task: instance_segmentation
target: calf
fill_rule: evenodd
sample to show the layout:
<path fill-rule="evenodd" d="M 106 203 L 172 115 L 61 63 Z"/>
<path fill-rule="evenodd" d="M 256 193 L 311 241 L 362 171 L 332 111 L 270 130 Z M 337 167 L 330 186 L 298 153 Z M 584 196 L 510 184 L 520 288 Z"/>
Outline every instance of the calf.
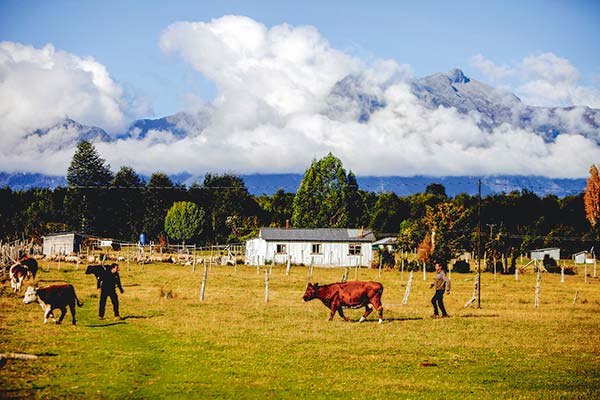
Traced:
<path fill-rule="evenodd" d="M 32 258 L 24 258 L 10 267 L 9 274 L 11 286 L 15 293 L 19 291 L 25 278 L 35 278 L 38 268 L 38 264 L 36 260 Z"/>
<path fill-rule="evenodd" d="M 10 267 L 9 274 L 12 289 L 15 293 L 19 292 L 21 287 L 24 280 L 28 275 L 29 270 L 18 262 Z"/>
<path fill-rule="evenodd" d="M 28 257 L 27 257 L 20 259 L 19 263 L 28 269 L 28 275 L 35 279 L 37 273 L 38 267 L 38 263 L 36 259 Z"/>
<path fill-rule="evenodd" d="M 383 290 L 383 284 L 376 282 L 352 281 L 350 282 L 336 283 L 320 286 L 316 283 L 314 284 L 308 283 L 305 293 L 303 297 L 304 301 L 309 301 L 315 298 L 321 300 L 326 307 L 330 308 L 331 311 L 329 320 L 332 320 L 337 310 L 340 316 L 346 321 L 350 320 L 343 314 L 342 308 L 359 308 L 364 306 L 367 309 L 358 322 L 364 321 L 368 315 L 372 312 L 373 308 L 377 309 L 379 317 L 379 323 L 383 323 L 383 307 L 381 301 L 381 297 Z"/>
<path fill-rule="evenodd" d="M 41 288 L 36 288 L 29 286 L 26 291 L 24 296 L 23 303 L 28 304 L 37 301 L 44 312 L 44 323 L 48 322 L 50 316 L 57 324 L 61 323 L 66 313 L 66 307 L 69 306 L 72 316 L 72 324 L 76 325 L 76 313 L 75 304 L 80 307 L 83 305 L 76 296 L 74 287 L 70 284 L 65 284 L 61 285 L 57 285 Z M 55 309 L 61 309 L 61 315 L 57 321 L 51 311 Z"/>

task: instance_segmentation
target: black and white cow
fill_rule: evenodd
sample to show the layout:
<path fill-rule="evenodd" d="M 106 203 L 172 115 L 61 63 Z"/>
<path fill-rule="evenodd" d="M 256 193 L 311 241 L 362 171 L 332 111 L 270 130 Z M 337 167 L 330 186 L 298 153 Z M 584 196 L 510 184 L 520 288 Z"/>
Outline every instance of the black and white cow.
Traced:
<path fill-rule="evenodd" d="M 72 316 L 72 324 L 76 325 L 76 313 L 75 304 L 80 307 L 84 305 L 77 298 L 73 285 L 69 284 L 55 285 L 42 288 L 36 288 L 29 286 L 26 291 L 23 302 L 27 304 L 37 301 L 44 312 L 44 323 L 47 323 L 50 316 L 57 324 L 61 323 L 66 313 L 66 307 L 69 306 Z M 52 309 L 61 309 L 61 315 L 57 321 L 52 313 Z"/>
<path fill-rule="evenodd" d="M 19 261 L 11 266 L 9 270 L 9 275 L 11 283 L 12 288 L 15 293 L 19 292 L 23 282 L 27 278 L 35 278 L 38 268 L 38 264 L 36 260 L 32 258 L 24 258 Z"/>
<path fill-rule="evenodd" d="M 21 287 L 24 280 L 28 275 L 28 269 L 19 263 L 11 265 L 9 272 L 9 276 L 12 288 L 15 293 L 19 292 Z"/>

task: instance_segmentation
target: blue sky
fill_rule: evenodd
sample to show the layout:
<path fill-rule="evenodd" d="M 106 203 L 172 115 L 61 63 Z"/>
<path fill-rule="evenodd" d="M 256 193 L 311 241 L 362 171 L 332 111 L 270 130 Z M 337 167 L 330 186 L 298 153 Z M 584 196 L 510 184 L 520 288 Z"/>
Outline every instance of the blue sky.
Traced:
<path fill-rule="evenodd" d="M 497 64 L 515 63 L 531 54 L 550 52 L 567 59 L 579 70 L 583 84 L 600 86 L 600 22 L 600 1 L 532 1 L 387 1 L 371 2 L 349 1 L 130 1 L 6 1 L 0 2 L 0 39 L 28 44 L 38 48 L 50 42 L 55 48 L 82 56 L 91 56 L 107 67 L 113 79 L 128 88 L 149 97 L 152 109 L 149 116 L 160 117 L 180 111 L 184 106 L 181 95 L 190 92 L 209 100 L 214 94 L 213 85 L 179 59 L 163 54 L 158 45 L 160 34 L 174 21 L 207 21 L 229 14 L 247 16 L 269 27 L 282 24 L 315 26 L 332 47 L 366 59 L 375 58 L 392 59 L 411 66 L 415 75 L 419 77 L 457 67 L 462 68 L 468 76 L 490 81 L 469 64 L 469 58 L 480 53 Z"/>
<path fill-rule="evenodd" d="M 184 138 L 169 131 L 151 131 L 145 138 L 131 137 L 95 145 L 115 170 L 126 165 L 143 174 L 188 172 L 202 177 L 206 172 L 265 173 L 303 172 L 312 160 L 331 152 L 358 175 L 539 175 L 569 178 L 585 177 L 591 164 L 600 161 L 600 132 L 581 133 L 582 107 L 600 108 L 600 1 L 517 0 L 499 1 L 257 1 L 12 1 L 0 0 L 0 137 L 0 171 L 64 174 L 74 151 L 79 133 L 72 127 L 59 124 L 67 118 L 106 130 L 115 140 L 136 119 L 165 117 L 185 110 L 191 117 L 176 123 L 188 133 Z M 468 76 L 497 89 L 498 93 L 514 93 L 527 105 L 546 107 L 582 106 L 567 116 L 570 130 L 547 142 L 534 131 L 504 126 L 482 131 L 475 115 L 458 114 L 454 109 L 425 109 L 410 92 L 411 80 L 458 67 Z M 387 104 L 365 124 L 352 117 L 356 105 L 337 103 L 329 94 L 336 83 L 349 76 L 360 76 L 362 90 Z M 49 129 L 45 135 L 30 134 L 43 127 Z"/>

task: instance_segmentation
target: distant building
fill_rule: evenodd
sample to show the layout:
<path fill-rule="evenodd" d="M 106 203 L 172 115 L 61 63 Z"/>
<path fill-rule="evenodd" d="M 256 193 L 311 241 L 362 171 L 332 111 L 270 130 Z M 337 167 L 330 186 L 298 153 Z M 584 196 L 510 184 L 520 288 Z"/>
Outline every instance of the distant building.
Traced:
<path fill-rule="evenodd" d="M 246 244 L 246 263 L 253 265 L 263 265 L 270 262 L 277 264 L 284 264 L 288 262 L 296 264 L 327 266 L 370 266 L 373 259 L 373 254 L 371 248 L 375 238 L 372 232 L 361 229 L 327 228 L 303 229 L 261 228 L 258 238 L 249 240 Z"/>
<path fill-rule="evenodd" d="M 560 260 L 560 248 L 543 248 L 545 249 L 540 249 L 532 250 L 531 253 L 531 260 L 543 260 L 546 255 L 555 260 L 558 261 Z"/>
<path fill-rule="evenodd" d="M 396 244 L 397 238 L 395 237 L 386 237 L 386 238 L 378 240 L 372 244 L 373 246 L 373 250 L 379 250 L 384 248 L 385 249 L 391 252 L 393 252 L 396 248 Z"/>
<path fill-rule="evenodd" d="M 50 234 L 43 237 L 43 255 L 60 254 L 65 254 L 67 255 L 76 252 L 80 252 L 84 237 L 83 235 L 75 232 L 67 232 L 63 233 Z"/>

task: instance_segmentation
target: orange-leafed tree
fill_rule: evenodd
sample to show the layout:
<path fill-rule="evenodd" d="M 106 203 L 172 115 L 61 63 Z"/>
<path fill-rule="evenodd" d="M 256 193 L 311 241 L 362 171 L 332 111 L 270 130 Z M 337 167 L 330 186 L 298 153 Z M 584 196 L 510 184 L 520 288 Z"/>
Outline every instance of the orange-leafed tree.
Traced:
<path fill-rule="evenodd" d="M 590 176 L 587 180 L 587 184 L 584 193 L 584 202 L 586 217 L 592 228 L 596 227 L 600 214 L 600 178 L 598 170 L 596 166 L 592 165 L 589 170 Z"/>

